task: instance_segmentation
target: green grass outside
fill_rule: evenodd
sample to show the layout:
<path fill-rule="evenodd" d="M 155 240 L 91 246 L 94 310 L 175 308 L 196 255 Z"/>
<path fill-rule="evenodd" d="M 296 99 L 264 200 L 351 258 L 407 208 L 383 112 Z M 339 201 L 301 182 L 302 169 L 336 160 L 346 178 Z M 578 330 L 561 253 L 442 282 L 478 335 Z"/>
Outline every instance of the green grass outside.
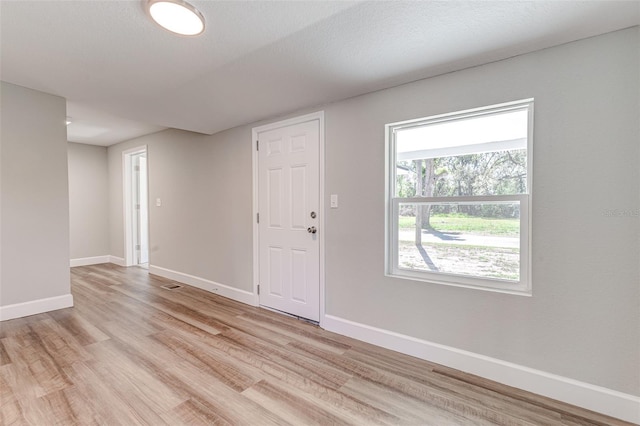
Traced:
<path fill-rule="evenodd" d="M 430 222 L 431 227 L 437 231 L 444 232 L 461 232 L 469 234 L 482 235 L 507 236 L 519 236 L 519 231 L 520 223 L 519 219 L 499 219 L 468 216 L 459 214 L 445 215 L 438 214 L 431 215 Z M 410 229 L 415 228 L 415 217 L 407 216 L 399 216 L 399 228 Z"/>

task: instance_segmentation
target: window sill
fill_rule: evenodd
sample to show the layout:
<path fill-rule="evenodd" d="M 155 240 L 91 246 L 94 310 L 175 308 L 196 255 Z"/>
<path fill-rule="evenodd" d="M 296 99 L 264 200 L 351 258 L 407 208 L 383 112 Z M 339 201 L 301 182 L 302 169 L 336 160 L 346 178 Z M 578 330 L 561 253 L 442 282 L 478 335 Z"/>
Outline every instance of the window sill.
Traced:
<path fill-rule="evenodd" d="M 514 284 L 503 283 L 497 280 L 473 279 L 469 279 L 480 283 L 476 284 L 466 283 L 454 281 L 456 275 L 443 275 L 453 279 L 449 280 L 422 276 L 419 272 L 414 274 L 407 271 L 402 271 L 393 273 L 385 272 L 386 277 L 408 280 L 416 282 L 417 281 L 431 284 L 448 286 L 499 293 L 514 295 L 518 296 L 533 297 L 531 287 L 521 283 L 512 283 Z"/>

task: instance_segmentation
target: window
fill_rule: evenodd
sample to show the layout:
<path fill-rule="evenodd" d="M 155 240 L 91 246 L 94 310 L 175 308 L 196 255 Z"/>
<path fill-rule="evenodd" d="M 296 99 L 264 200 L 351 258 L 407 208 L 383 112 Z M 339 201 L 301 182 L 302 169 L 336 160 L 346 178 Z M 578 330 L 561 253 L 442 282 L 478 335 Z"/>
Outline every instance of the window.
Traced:
<path fill-rule="evenodd" d="M 497 105 L 386 125 L 388 162 L 387 183 L 386 275 L 436 283 L 495 290 L 511 293 L 531 294 L 529 253 L 533 99 Z"/>

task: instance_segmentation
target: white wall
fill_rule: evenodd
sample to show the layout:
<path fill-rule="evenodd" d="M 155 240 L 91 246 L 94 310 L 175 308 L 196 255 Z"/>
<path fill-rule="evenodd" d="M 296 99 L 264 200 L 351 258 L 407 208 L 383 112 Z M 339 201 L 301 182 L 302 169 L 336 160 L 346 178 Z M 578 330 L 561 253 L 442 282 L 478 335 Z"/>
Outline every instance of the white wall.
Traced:
<path fill-rule="evenodd" d="M 107 151 L 106 147 L 74 143 L 68 143 L 69 212 L 70 240 L 70 259 L 83 259 L 110 255 L 108 195 L 108 170 Z"/>
<path fill-rule="evenodd" d="M 640 208 L 639 139 L 639 102 L 638 27 L 361 96 L 326 106 L 326 197 L 335 192 L 340 198 L 340 209 L 326 209 L 326 314 L 343 319 L 486 356 L 633 395 L 640 395 L 640 276 L 639 217 L 606 217 L 605 209 L 633 210 Z M 533 298 L 384 277 L 384 124 L 520 99 L 535 97 L 533 203 Z M 255 124 L 204 137 L 173 129 L 109 148 L 112 254 L 122 253 L 121 150 L 141 144 L 149 144 L 152 264 L 248 290 L 252 289 L 251 144 L 251 129 Z M 164 207 L 154 207 L 154 198 L 162 197 Z"/>
<path fill-rule="evenodd" d="M 69 206 L 67 172 L 66 109 L 66 99 L 2 82 L 0 88 L 0 129 L 1 165 L 0 179 L 1 191 L 1 248 L 0 319 L 8 319 L 72 305 L 70 290 L 69 259 Z"/>

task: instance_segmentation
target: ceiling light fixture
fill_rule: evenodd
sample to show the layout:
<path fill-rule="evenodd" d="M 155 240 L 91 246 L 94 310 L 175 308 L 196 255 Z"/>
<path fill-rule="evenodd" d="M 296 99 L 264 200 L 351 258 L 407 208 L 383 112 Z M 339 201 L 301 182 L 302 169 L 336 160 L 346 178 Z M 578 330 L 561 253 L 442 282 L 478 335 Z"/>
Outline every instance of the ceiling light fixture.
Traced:
<path fill-rule="evenodd" d="M 182 0 L 147 0 L 147 10 L 152 19 L 159 25 L 172 32 L 180 35 L 193 36 L 203 33 L 205 28 L 205 20 L 203 15 L 192 5 Z"/>

